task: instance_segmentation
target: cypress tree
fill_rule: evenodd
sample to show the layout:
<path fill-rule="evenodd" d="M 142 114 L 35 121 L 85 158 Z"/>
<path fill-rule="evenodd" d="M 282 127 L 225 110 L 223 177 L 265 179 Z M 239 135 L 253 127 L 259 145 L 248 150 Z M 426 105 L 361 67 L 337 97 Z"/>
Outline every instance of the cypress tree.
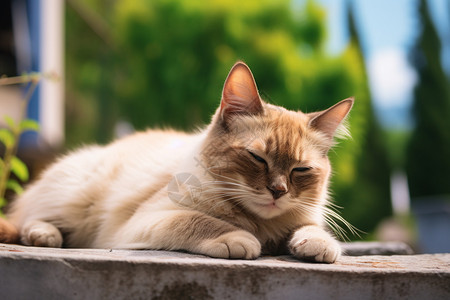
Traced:
<path fill-rule="evenodd" d="M 450 195 L 450 92 L 448 80 L 444 72 L 441 61 L 441 42 L 434 26 L 425 0 L 421 0 L 419 6 L 419 14 L 422 25 L 422 31 L 411 54 L 412 61 L 417 71 L 419 79 L 414 91 L 413 115 L 415 119 L 415 126 L 409 143 L 406 164 L 406 168 L 409 179 L 410 192 L 413 199 L 419 197 L 429 196 Z"/>
<path fill-rule="evenodd" d="M 359 36 L 355 22 L 351 4 L 347 2 L 347 11 L 348 29 L 350 37 L 350 46 L 357 50 L 355 52 L 362 70 L 361 71 L 363 84 L 356 93 L 355 106 L 359 105 L 358 102 L 363 102 L 367 103 L 365 110 L 365 125 L 366 129 L 362 141 L 355 141 L 361 145 L 361 151 L 357 161 L 357 176 L 351 186 L 347 186 L 344 191 L 338 193 L 340 197 L 346 197 L 338 199 L 344 206 L 343 214 L 345 218 L 358 228 L 364 231 L 368 232 L 372 231 L 381 219 L 391 214 L 390 195 L 389 188 L 390 166 L 386 150 L 383 141 L 382 131 L 375 117 L 368 83 L 368 79 L 360 42 Z"/>

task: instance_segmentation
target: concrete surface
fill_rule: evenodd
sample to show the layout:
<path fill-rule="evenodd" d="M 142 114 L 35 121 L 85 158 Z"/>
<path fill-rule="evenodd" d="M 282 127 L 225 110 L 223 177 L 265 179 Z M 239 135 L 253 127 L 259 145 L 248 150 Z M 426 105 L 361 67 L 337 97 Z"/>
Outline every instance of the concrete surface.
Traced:
<path fill-rule="evenodd" d="M 401 242 L 393 242 L 362 242 L 340 243 L 346 256 L 352 256 L 377 255 L 411 255 L 415 253 L 410 246 L 405 243 Z"/>
<path fill-rule="evenodd" d="M 216 259 L 178 252 L 137 250 L 133 251 L 106 249 L 60 249 L 40 248 L 0 244 L 0 299 L 284 299 L 450 299 L 450 254 L 375 256 L 343 256 L 337 263 L 330 265 L 301 262 L 289 256 L 263 257 L 253 261 Z"/>

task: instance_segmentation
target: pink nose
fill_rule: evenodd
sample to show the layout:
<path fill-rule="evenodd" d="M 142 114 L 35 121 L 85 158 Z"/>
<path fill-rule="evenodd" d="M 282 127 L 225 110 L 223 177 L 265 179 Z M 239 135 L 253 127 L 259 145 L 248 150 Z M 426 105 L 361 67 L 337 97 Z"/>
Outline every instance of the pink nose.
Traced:
<path fill-rule="evenodd" d="M 286 183 L 281 180 L 280 181 L 272 183 L 271 185 L 267 187 L 268 189 L 272 194 L 275 200 L 279 198 L 288 192 L 288 189 Z"/>

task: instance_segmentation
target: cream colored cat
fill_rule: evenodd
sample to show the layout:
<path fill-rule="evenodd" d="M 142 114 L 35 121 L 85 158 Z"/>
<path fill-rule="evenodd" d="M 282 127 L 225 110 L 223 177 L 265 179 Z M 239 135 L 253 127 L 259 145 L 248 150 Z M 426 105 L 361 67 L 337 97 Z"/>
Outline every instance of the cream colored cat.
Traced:
<path fill-rule="evenodd" d="M 62 158 L 50 168 L 15 201 L 8 217 L 19 233 L 22 244 L 36 246 L 184 250 L 214 257 L 254 259 L 261 254 L 291 253 L 298 258 L 314 261 L 332 263 L 340 256 L 341 251 L 338 243 L 323 227 L 329 177 L 331 170 L 327 154 L 333 143 L 333 137 L 353 105 L 353 99 L 347 99 L 322 112 L 308 114 L 288 110 L 262 102 L 250 70 L 244 63 L 239 62 L 232 68 L 224 85 L 220 106 L 206 129 L 194 134 L 165 130 L 151 130 L 124 138 L 104 147 L 98 146 L 87 147 Z M 0 224 L 0 236 L 14 235 L 14 231 Z"/>

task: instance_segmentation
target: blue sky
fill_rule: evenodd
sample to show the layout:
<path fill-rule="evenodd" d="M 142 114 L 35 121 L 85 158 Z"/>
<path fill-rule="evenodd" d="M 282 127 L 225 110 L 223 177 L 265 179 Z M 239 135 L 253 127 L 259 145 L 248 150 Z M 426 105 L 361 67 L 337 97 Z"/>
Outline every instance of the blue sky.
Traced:
<path fill-rule="evenodd" d="M 412 45 L 420 32 L 420 24 L 417 19 L 417 6 L 419 1 L 411 0 L 317 0 L 327 11 L 328 35 L 327 51 L 331 54 L 340 53 L 345 47 L 348 41 L 345 7 L 345 3 L 351 2 L 354 7 L 355 20 L 359 30 L 363 51 L 368 71 L 374 105 L 380 121 L 387 127 L 407 127 L 412 126 L 409 111 L 412 100 L 412 91 L 418 77 L 409 63 L 408 55 Z M 450 3 L 446 0 L 428 0 L 431 13 L 436 26 L 441 37 L 450 37 Z M 450 73 L 450 38 L 447 38 L 443 48 L 443 59 L 448 73 Z"/>

